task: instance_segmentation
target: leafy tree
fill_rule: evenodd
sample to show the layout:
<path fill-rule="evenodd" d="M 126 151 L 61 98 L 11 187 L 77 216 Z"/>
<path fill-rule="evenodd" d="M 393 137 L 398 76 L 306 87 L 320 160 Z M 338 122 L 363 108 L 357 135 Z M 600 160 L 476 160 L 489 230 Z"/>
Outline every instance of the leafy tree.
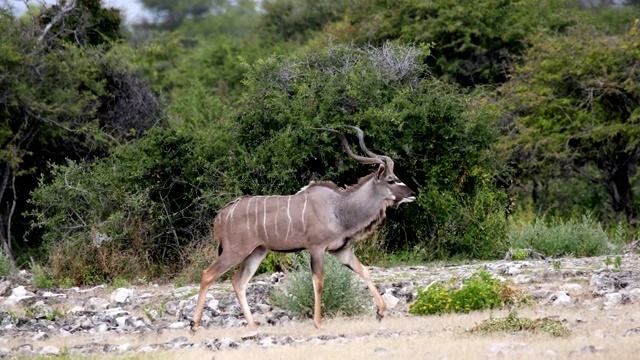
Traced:
<path fill-rule="evenodd" d="M 112 21 L 117 12 L 99 11 L 86 5 L 95 3 L 87 1 L 61 3 L 52 8 L 42 7 L 41 16 L 34 14 L 24 21 L 15 19 L 8 9 L 2 8 L 0 15 L 0 26 L 3 36 L 0 40 L 0 65 L 3 69 L 3 75 L 0 79 L 0 113 L 4 116 L 0 128 L 0 156 L 2 172 L 0 176 L 0 244 L 9 256 L 13 255 L 13 243 L 21 242 L 28 226 L 23 214 L 28 208 L 27 199 L 31 190 L 36 187 L 39 174 L 45 171 L 48 162 L 59 163 L 66 159 L 90 158 L 104 155 L 112 145 L 141 135 L 143 131 L 156 123 L 155 117 L 160 105 L 146 85 L 134 76 L 124 60 L 117 56 L 107 56 L 111 40 L 104 35 L 113 34 L 114 22 L 93 18 L 107 13 Z M 35 234 L 31 243 L 35 245 L 41 243 Z"/>
<path fill-rule="evenodd" d="M 188 35 L 201 35 L 214 36 L 218 34 L 229 34 L 240 35 L 255 26 L 258 14 L 257 3 L 253 0 L 240 0 L 236 1 L 222 0 L 141 0 L 141 4 L 151 12 L 153 17 L 151 21 L 144 20 L 134 25 L 137 31 L 162 31 L 171 32 L 176 31 Z"/>
<path fill-rule="evenodd" d="M 264 10 L 264 14 L 262 18 L 261 25 L 264 35 L 269 37 L 273 37 L 277 40 L 303 42 L 315 31 L 321 30 L 325 24 L 342 19 L 346 11 L 354 6 L 358 2 L 351 0 L 265 0 L 261 5 Z"/>
<path fill-rule="evenodd" d="M 380 45 L 387 41 L 405 44 L 420 43 L 432 44 L 432 56 L 424 59 L 434 74 L 467 87 L 482 85 L 496 85 L 506 80 L 512 64 L 530 46 L 529 35 L 539 32 L 557 33 L 580 22 L 589 22 L 611 33 L 622 30 L 624 20 L 637 16 L 638 12 L 628 7 L 597 10 L 577 7 L 577 0 L 484 0 L 478 1 L 436 0 L 432 1 L 410 0 L 374 0 L 360 2 L 344 11 L 343 20 L 326 25 L 324 32 L 314 43 L 336 42 Z"/>
<path fill-rule="evenodd" d="M 617 36 L 603 34 L 590 26 L 582 25 L 571 29 L 564 35 L 555 36 L 544 34 L 535 36 L 532 40 L 534 46 L 525 54 L 525 62 L 516 68 L 512 78 L 499 89 L 501 100 L 508 112 L 504 118 L 505 146 L 514 153 L 514 163 L 525 175 L 534 173 L 555 176 L 564 171 L 579 175 L 604 188 L 608 192 L 613 210 L 617 213 L 623 213 L 632 224 L 637 220 L 637 211 L 632 190 L 632 181 L 638 159 L 638 148 L 640 136 L 640 74 L 637 70 L 640 64 L 640 37 L 638 20 L 627 33 Z"/>
<path fill-rule="evenodd" d="M 63 165 L 51 166 L 52 175 L 42 178 L 30 201 L 34 209 L 30 212 L 33 228 L 42 232 L 44 241 L 49 254 L 49 265 L 55 278 L 71 277 L 76 283 L 91 283 L 107 281 L 116 277 L 128 278 L 169 276 L 179 271 L 196 247 L 211 240 L 209 233 L 211 222 L 216 210 L 240 194 L 237 173 L 245 162 L 232 124 L 223 118 L 220 102 L 200 84 L 196 84 L 172 105 L 175 127 L 153 127 L 141 138 L 117 147 L 107 157 L 89 162 L 70 161 Z M 124 261 L 135 262 L 136 267 L 121 268 L 114 265 Z M 59 254 L 74 254 L 73 259 Z"/>
<path fill-rule="evenodd" d="M 104 7 L 101 0 L 63 0 L 48 7 L 43 7 L 37 21 L 45 27 L 39 35 L 44 47 L 52 47 L 54 42 L 59 45 L 65 42 L 82 46 L 106 45 L 110 42 L 122 39 L 121 25 L 123 18 L 119 9 Z"/>

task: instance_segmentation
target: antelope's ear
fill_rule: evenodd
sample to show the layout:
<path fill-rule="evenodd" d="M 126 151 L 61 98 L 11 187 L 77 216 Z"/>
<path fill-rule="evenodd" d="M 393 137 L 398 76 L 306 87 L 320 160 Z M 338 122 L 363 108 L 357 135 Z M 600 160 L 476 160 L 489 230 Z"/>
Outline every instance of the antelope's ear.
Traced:
<path fill-rule="evenodd" d="M 375 176 L 377 180 L 379 180 L 385 176 L 386 169 L 385 165 L 381 164 L 380 163 L 379 167 L 376 172 Z"/>

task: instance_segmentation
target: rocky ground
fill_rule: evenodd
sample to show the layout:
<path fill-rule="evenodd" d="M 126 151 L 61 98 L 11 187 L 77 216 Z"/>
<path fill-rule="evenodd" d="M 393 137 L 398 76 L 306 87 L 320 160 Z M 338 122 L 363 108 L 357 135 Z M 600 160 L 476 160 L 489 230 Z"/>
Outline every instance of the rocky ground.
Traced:
<path fill-rule="evenodd" d="M 401 325 L 383 330 L 377 329 L 335 333 L 320 330 L 307 332 L 271 332 L 267 329 L 288 329 L 300 324 L 309 324 L 310 320 L 293 319 L 291 315 L 270 305 L 269 293 L 285 277 L 282 273 L 258 276 L 252 281 L 248 291 L 248 300 L 256 319 L 266 331 L 249 332 L 229 282 L 216 283 L 209 292 L 201 336 L 189 334 L 188 325 L 194 311 L 198 288 L 196 284 L 176 288 L 172 285 L 131 286 L 126 288 L 97 287 L 41 290 L 34 288 L 30 274 L 23 272 L 18 275 L 0 279 L 0 358 L 7 357 L 66 354 L 72 355 L 161 354 L 177 351 L 208 351 L 213 355 L 245 348 L 267 348 L 296 346 L 302 344 L 346 344 L 368 337 L 402 338 L 416 335 L 420 330 L 404 330 Z M 570 258 L 518 261 L 508 260 L 460 265 L 433 265 L 370 269 L 390 309 L 388 318 L 403 318 L 419 287 L 425 287 L 435 281 L 446 281 L 453 277 L 466 278 L 479 269 L 485 269 L 532 296 L 538 309 L 581 309 L 593 313 L 619 308 L 640 308 L 640 254 L 629 252 L 619 257 Z M 629 323 L 620 337 L 640 336 L 640 324 Z M 243 330 L 228 333 L 235 336 L 225 336 L 211 329 Z"/>

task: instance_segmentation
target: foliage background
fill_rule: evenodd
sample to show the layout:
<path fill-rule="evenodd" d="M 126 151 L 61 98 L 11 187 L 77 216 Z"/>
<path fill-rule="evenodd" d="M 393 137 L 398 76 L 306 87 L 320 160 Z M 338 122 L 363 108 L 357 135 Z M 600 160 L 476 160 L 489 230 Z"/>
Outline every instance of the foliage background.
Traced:
<path fill-rule="evenodd" d="M 257 7 L 253 1 L 143 0 L 152 18 L 125 26 L 120 12 L 96 0 L 78 0 L 34 8 L 17 18 L 5 2 L 0 11 L 1 113 L 0 243 L 9 263 L 24 267 L 31 263 L 43 264 L 52 277 L 85 284 L 122 278 L 168 278 L 195 273 L 191 267 L 202 266 L 203 259 L 191 256 L 194 252 L 212 254 L 211 222 L 218 208 L 239 195 L 291 194 L 312 180 L 331 180 L 344 187 L 373 170 L 348 160 L 335 137 L 312 130 L 321 126 L 357 125 L 365 130 L 368 146 L 395 159 L 397 175 L 419 193 L 416 202 L 390 212 L 387 223 L 369 244 L 385 255 L 377 260 L 422 262 L 437 259 L 485 259 L 501 257 L 509 247 L 520 246 L 510 235 L 532 224 L 568 224 L 590 213 L 595 218 L 584 227 L 604 250 L 612 237 L 597 234 L 617 232 L 616 238 L 636 238 L 638 135 L 638 7 L 633 4 L 621 7 L 587 6 L 572 0 L 394 1 L 377 0 L 349 1 L 268 0 Z"/>

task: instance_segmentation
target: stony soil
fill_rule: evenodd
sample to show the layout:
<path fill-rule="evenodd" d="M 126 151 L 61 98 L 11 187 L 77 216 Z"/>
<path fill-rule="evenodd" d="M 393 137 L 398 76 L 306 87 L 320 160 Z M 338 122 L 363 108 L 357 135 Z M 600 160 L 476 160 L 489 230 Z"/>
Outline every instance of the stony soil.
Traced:
<path fill-rule="evenodd" d="M 460 265 L 435 265 L 370 269 L 390 309 L 387 317 L 380 323 L 375 322 L 373 313 L 362 318 L 336 319 L 326 321 L 323 329 L 315 329 L 309 319 L 295 319 L 289 314 L 270 305 L 269 293 L 283 278 L 283 273 L 255 277 L 249 288 L 248 299 L 256 320 L 262 324 L 260 332 L 250 332 L 246 326 L 229 282 L 217 283 L 211 289 L 201 330 L 194 334 L 189 333 L 187 325 L 193 314 L 198 286 L 194 284 L 177 288 L 172 285 L 131 286 L 126 288 L 98 287 L 41 290 L 34 287 L 28 273 L 0 279 L 0 358 L 64 354 L 97 358 L 127 357 L 144 358 L 252 358 L 260 355 L 269 358 L 368 358 L 373 355 L 389 358 L 414 358 L 421 350 L 426 357 L 446 359 L 506 356 L 522 358 L 571 357 L 575 356 L 626 359 L 640 358 L 640 254 L 628 253 L 621 256 L 618 265 L 613 257 L 571 258 L 514 261 L 508 260 Z M 467 277 L 479 269 L 487 270 L 533 297 L 534 303 L 517 311 L 532 318 L 550 316 L 563 320 L 574 333 L 567 339 L 557 340 L 537 335 L 509 334 L 481 337 L 468 335 L 465 329 L 491 316 L 498 316 L 509 310 L 440 316 L 416 317 L 407 315 L 408 305 L 414 300 L 418 287 L 425 287 L 435 281 Z"/>

